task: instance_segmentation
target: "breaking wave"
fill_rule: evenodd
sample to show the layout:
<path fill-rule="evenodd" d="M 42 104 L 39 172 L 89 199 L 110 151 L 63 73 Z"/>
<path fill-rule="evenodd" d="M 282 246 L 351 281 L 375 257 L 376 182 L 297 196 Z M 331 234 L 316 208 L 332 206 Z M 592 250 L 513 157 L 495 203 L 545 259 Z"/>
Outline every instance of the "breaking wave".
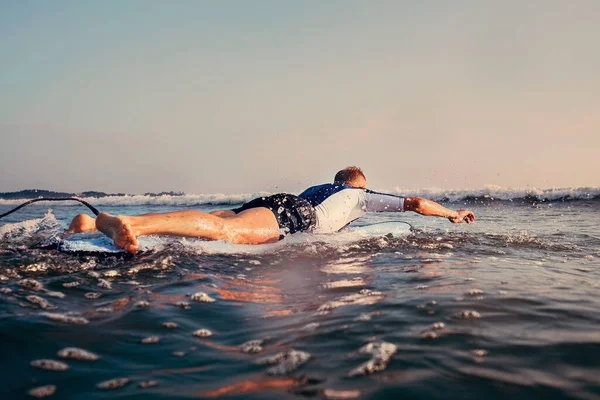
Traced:
<path fill-rule="evenodd" d="M 600 187 L 585 187 L 540 189 L 535 187 L 521 188 L 508 188 L 492 185 L 487 185 L 481 189 L 442 189 L 436 188 L 414 189 L 406 189 L 398 187 L 392 190 L 377 190 L 380 192 L 406 196 L 429 198 L 438 202 L 483 201 L 536 202 L 591 200 L 600 200 Z M 258 193 L 224 194 L 173 194 L 115 195 L 79 196 L 94 205 L 101 206 L 171 205 L 178 206 L 217 205 L 228 205 L 241 204 L 254 198 L 273 194 L 268 192 L 260 192 Z M 23 198 L 2 198 L 8 194 L 0 193 L 0 205 L 15 205 L 23 202 Z"/>
<path fill-rule="evenodd" d="M 449 189 L 429 188 L 412 190 L 396 187 L 392 193 L 402 195 L 428 198 L 434 200 L 443 202 L 474 201 L 480 200 L 497 201 L 519 201 L 536 202 L 559 201 L 592 200 L 600 199 L 600 187 L 587 187 L 557 188 L 541 189 L 533 187 L 521 188 L 507 188 L 495 185 L 487 185 L 482 189 Z"/>

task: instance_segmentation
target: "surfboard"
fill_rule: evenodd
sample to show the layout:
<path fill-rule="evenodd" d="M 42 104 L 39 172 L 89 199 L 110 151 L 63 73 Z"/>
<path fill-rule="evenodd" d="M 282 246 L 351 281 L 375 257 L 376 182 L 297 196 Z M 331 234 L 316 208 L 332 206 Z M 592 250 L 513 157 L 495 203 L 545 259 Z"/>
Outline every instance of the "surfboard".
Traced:
<path fill-rule="evenodd" d="M 307 239 L 327 241 L 342 236 L 346 241 L 359 240 L 364 238 L 391 235 L 395 237 L 402 237 L 410 235 L 413 229 L 411 225 L 402 221 L 391 221 L 359 226 L 351 226 L 338 233 L 323 235 L 316 235 L 308 233 L 297 234 L 288 236 L 277 244 L 281 245 L 299 243 L 304 243 Z M 56 248 L 61 252 L 78 254 L 126 254 L 123 250 L 115 247 L 111 239 L 98 232 L 75 234 L 63 239 L 55 239 L 54 243 L 47 242 L 43 246 Z M 201 250 L 222 249 L 226 246 L 227 252 L 246 251 L 250 248 L 265 246 L 273 247 L 273 244 L 265 245 L 246 245 L 205 241 L 201 239 L 179 238 L 160 236 L 139 236 L 138 240 L 139 244 L 139 252 L 155 251 L 174 246 L 181 246 Z"/>

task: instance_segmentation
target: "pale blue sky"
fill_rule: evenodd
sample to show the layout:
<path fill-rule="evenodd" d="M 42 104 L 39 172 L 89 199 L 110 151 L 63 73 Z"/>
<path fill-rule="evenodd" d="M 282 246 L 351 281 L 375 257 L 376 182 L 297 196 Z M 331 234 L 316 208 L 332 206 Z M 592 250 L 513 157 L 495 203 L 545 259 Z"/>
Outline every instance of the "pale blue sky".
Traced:
<path fill-rule="evenodd" d="M 486 184 L 519 187 L 600 186 L 598 152 L 600 145 L 600 50 L 600 1 L 322 1 L 54 1 L 0 0 L 0 191 L 34 188 L 75 191 L 94 190 L 131 192 L 181 190 L 191 193 L 272 191 L 299 191 L 305 186 L 331 179 L 336 170 L 353 163 L 364 168 L 371 188 L 479 188 Z"/>

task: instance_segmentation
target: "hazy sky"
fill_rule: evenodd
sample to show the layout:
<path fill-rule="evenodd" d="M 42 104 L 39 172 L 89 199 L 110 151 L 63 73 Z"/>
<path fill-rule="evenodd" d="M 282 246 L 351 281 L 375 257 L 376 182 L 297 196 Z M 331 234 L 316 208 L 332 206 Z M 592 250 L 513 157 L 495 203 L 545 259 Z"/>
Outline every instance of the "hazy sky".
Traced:
<path fill-rule="evenodd" d="M 600 186 L 600 0 L 436 1 L 220 1 L 84 0 L 62 1 L 0 0 L 0 192 L 31 188 L 74 191 L 94 190 L 130 192 L 176 190 L 197 193 L 300 190 L 305 186 L 330 180 L 339 168 L 355 164 L 364 168 L 371 188 L 479 188 L 486 184 L 520 187 Z"/>

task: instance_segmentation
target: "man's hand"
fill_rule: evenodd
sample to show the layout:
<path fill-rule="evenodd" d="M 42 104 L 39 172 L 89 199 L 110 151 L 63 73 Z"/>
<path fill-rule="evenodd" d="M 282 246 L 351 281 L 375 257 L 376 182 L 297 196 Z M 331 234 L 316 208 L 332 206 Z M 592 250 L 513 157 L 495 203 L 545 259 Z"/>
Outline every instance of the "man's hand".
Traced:
<path fill-rule="evenodd" d="M 475 221 L 475 217 L 473 213 L 469 210 L 468 210 L 461 209 L 456 211 L 454 215 L 448 217 L 449 221 L 453 223 L 462 223 L 464 222 L 468 224 L 473 222 Z"/>

